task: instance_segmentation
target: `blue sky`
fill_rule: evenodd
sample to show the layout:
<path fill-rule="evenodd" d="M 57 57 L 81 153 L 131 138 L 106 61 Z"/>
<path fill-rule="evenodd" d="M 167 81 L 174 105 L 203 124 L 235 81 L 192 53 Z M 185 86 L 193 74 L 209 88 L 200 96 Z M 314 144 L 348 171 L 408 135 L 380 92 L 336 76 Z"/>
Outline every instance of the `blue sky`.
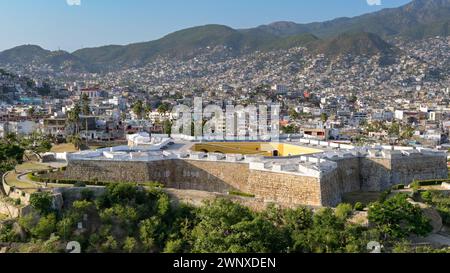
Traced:
<path fill-rule="evenodd" d="M 111 44 L 125 44 L 135 42 L 154 40 L 174 31 L 193 26 L 208 24 L 222 24 L 237 28 L 247 28 L 278 21 L 291 21 L 302 23 L 326 20 L 346 16 L 354 16 L 387 8 L 400 6 L 411 1 L 407 0 L 0 0 L 0 51 L 22 44 L 37 44 L 45 48 L 53 50 L 60 48 L 64 50 L 72 51 L 84 47 L 90 47 Z M 368 2 L 378 3 L 382 5 L 369 5 Z M 69 5 L 72 1 L 75 5 Z"/>

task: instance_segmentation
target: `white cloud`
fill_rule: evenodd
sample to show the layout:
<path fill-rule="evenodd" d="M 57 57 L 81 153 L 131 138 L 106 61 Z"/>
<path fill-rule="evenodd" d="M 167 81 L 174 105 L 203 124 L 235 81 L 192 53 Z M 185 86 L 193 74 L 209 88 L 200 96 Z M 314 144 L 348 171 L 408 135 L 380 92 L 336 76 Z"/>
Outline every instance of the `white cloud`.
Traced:
<path fill-rule="evenodd" d="M 382 4 L 381 1 L 382 0 L 366 0 L 368 5 L 372 6 L 377 5 L 378 5 L 378 6 Z"/>
<path fill-rule="evenodd" d="M 81 4 L 81 0 L 66 0 L 67 4 L 70 6 L 80 6 Z"/>

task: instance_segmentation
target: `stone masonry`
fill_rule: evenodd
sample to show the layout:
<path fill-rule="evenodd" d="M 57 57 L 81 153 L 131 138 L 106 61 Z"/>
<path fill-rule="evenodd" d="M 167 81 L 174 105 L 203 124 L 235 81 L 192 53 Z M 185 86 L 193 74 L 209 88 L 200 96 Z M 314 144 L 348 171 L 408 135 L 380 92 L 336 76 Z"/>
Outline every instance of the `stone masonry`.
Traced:
<path fill-rule="evenodd" d="M 109 182 L 161 182 L 168 188 L 197 190 L 221 193 L 227 193 L 233 190 L 254 195 L 266 201 L 288 206 L 296 205 L 321 206 L 335 206 L 341 202 L 343 193 L 358 191 L 381 191 L 397 184 L 409 184 L 415 180 L 434 179 L 446 179 L 448 175 L 446 153 L 424 150 L 399 151 L 380 149 L 354 149 L 350 151 L 339 151 L 317 155 L 287 158 L 266 158 L 259 156 L 225 155 L 190 152 L 178 153 L 166 153 L 162 155 L 140 158 L 134 153 L 129 160 L 121 153 L 121 160 L 113 160 L 101 157 L 83 157 L 77 156 L 71 158 L 64 176 L 69 179 L 90 180 Z"/>

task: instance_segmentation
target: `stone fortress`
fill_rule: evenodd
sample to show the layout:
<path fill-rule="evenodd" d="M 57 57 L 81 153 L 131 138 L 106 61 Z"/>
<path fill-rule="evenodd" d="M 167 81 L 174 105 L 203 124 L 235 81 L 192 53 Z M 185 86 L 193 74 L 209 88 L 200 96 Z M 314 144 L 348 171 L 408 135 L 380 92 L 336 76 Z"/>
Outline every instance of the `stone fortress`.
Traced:
<path fill-rule="evenodd" d="M 275 203 L 285 206 L 305 205 L 314 207 L 327 206 L 335 206 L 341 202 L 344 193 L 360 191 L 381 191 L 397 184 L 407 185 L 416 180 L 443 179 L 448 178 L 447 156 L 445 152 L 419 148 L 385 146 L 373 147 L 356 147 L 349 145 L 304 139 L 294 142 L 278 143 L 260 142 L 227 142 L 219 143 L 207 142 L 195 143 L 177 138 L 149 137 L 146 133 L 129 136 L 129 145 L 76 153 L 67 156 L 68 164 L 65 175 L 69 179 L 92 180 L 107 182 L 161 182 L 168 188 L 196 190 L 223 193 L 234 191 L 251 194 L 267 203 Z"/>

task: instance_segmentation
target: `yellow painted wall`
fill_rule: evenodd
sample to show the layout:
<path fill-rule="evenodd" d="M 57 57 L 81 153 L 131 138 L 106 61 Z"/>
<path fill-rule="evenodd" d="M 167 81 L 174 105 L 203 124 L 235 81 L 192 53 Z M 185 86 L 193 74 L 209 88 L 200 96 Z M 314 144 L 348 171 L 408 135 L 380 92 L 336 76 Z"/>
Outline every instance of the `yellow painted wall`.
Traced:
<path fill-rule="evenodd" d="M 217 152 L 227 154 L 261 155 L 268 156 L 273 156 L 273 151 L 278 150 L 280 156 L 289 156 L 314 154 L 323 152 L 322 150 L 314 149 L 290 144 L 276 143 L 268 143 L 246 142 L 217 142 L 213 143 L 207 143 L 195 144 L 192 149 L 192 150 L 197 152 L 204 151 L 211 153 Z"/>

